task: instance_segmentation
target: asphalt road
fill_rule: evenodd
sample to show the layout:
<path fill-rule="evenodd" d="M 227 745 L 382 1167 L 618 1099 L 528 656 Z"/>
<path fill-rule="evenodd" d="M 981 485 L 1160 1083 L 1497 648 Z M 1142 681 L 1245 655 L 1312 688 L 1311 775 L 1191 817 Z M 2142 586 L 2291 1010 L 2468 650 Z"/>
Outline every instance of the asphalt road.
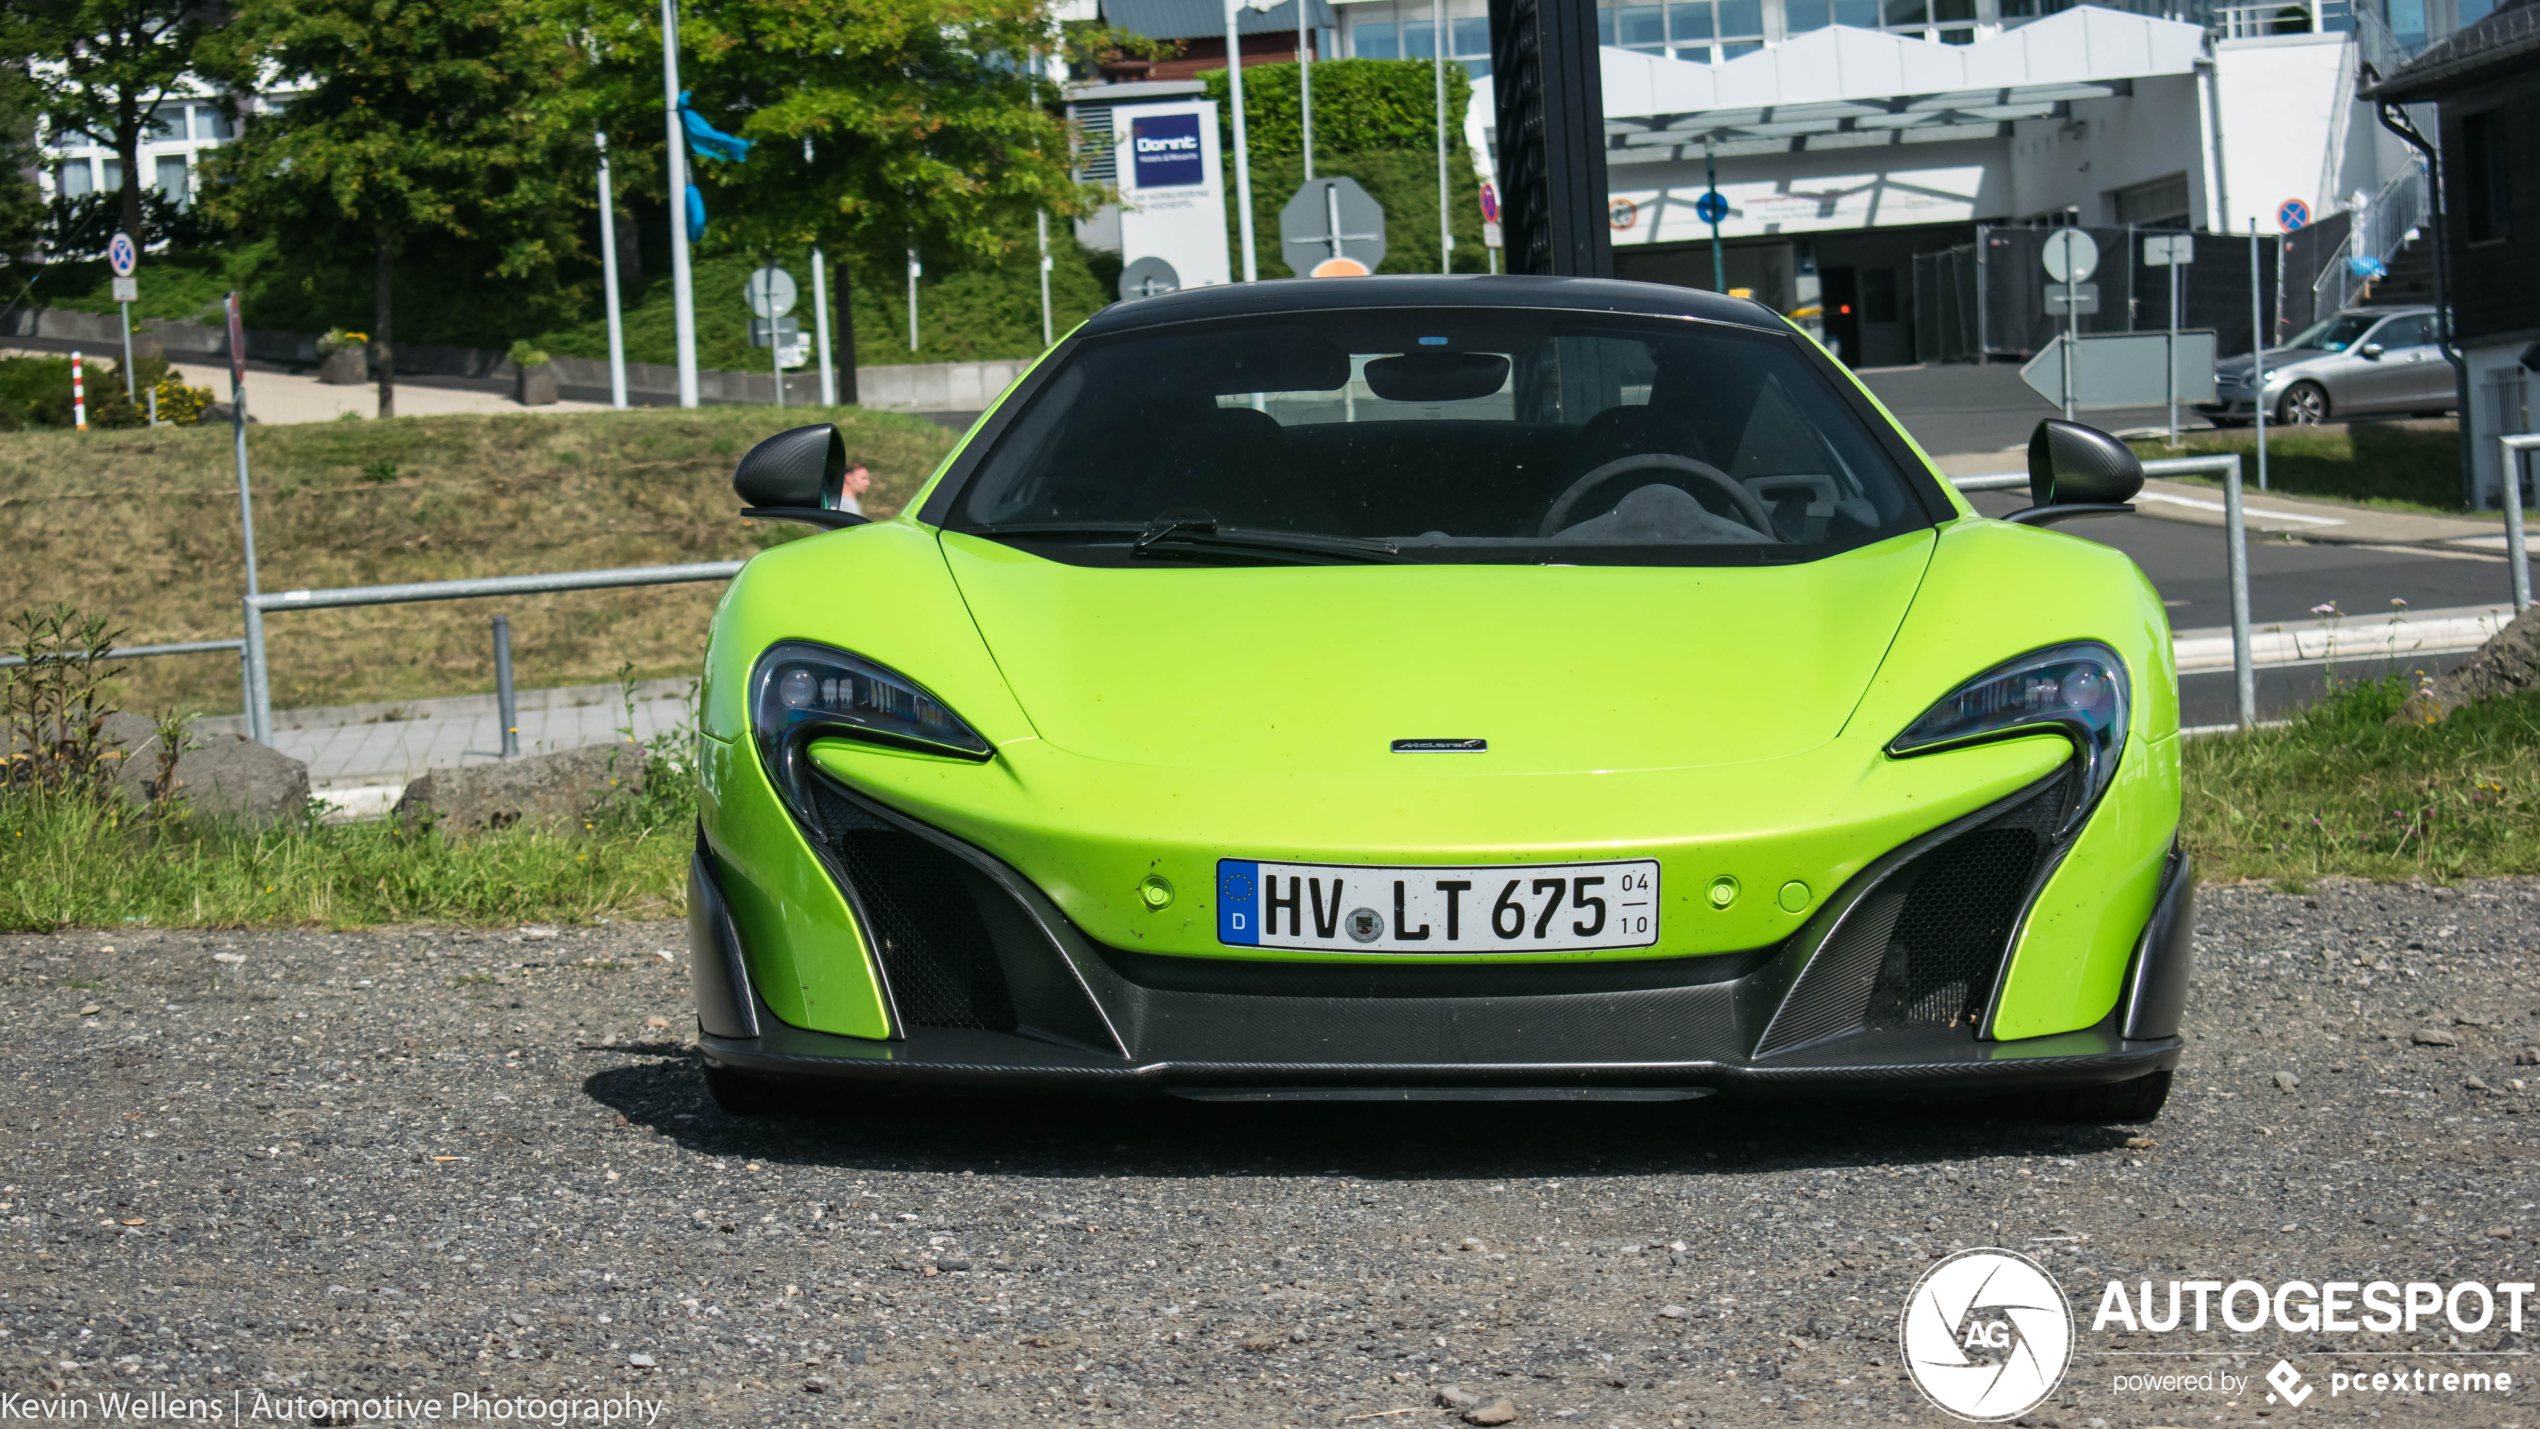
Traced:
<path fill-rule="evenodd" d="M 1860 378 L 1927 451 L 1936 455 L 2022 449 L 2039 418 L 2060 416 L 2062 410 L 2021 381 L 2017 363 L 1953 363 L 1861 371 Z M 2083 413 L 2080 420 L 2111 431 L 2165 425 L 2165 407 Z M 2209 424 L 2182 406 L 2181 427 L 2200 430 Z"/>
<path fill-rule="evenodd" d="M 2328 1397 L 2329 1374 L 2383 1366 L 2518 1367 L 2525 1335 L 2423 1326 L 2414 1335 L 2129 1334 L 2091 1328 L 2107 1280 L 2532 1280 L 2534 1118 L 2514 1057 L 2540 1033 L 2540 893 L 2502 882 L 2464 891 L 2331 887 L 2304 898 L 2239 887 L 2204 891 L 2189 1051 L 2168 1113 L 2152 1127 L 2061 1126 L 1944 1104 L 881 1104 L 817 1095 L 799 1119 L 734 1121 L 705 1099 L 692 1052 L 679 925 L 622 924 L 587 930 L 65 934 L 0 938 L 0 1083 L 0 1391 L 39 1398 L 119 1392 L 257 1396 L 632 1395 L 668 1406 L 654 1423 L 1446 1425 L 1442 1386 L 1509 1400 L 1520 1425 L 1950 1424 L 1900 1376 L 1899 1309 L 1933 1258 L 1969 1245 L 2017 1247 L 2050 1266 L 2078 1316 L 2072 1370 L 2024 1423 L 2062 1428 L 2231 1423 L 2529 1424 L 2529 1375 L 2507 1396 Z M 2321 1391 L 2292 1419 L 2246 1386 L 2283 1356 Z M 2119 1392 L 2116 1377 L 2150 1368 L 2229 1373 L 2242 1388 Z"/>

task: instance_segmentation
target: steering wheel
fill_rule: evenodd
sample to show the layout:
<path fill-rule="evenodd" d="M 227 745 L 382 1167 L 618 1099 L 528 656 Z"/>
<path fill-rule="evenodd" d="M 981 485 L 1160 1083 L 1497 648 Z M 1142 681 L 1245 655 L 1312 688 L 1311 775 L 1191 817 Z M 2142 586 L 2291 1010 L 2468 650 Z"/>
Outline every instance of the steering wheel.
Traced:
<path fill-rule="evenodd" d="M 1624 456 L 1594 468 L 1576 480 L 1555 500 L 1542 523 L 1538 536 L 1548 538 L 1560 531 L 1574 506 L 1589 492 L 1615 478 L 1637 470 L 1652 469 L 1682 473 L 1698 477 L 1727 496 L 1745 524 L 1770 539 L 1774 534 L 1769 514 L 1755 495 L 1728 475 L 1707 463 L 1669 453 L 1643 453 Z"/>

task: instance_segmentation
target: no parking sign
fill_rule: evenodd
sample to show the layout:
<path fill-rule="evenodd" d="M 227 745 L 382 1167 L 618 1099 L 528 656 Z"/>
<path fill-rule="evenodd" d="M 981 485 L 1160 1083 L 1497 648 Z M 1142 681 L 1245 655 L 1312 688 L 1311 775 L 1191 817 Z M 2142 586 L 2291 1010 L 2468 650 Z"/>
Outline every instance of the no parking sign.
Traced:
<path fill-rule="evenodd" d="M 2284 200 L 2276 211 L 2276 219 L 2282 231 L 2289 233 L 2307 226 L 2311 220 L 2311 210 L 2306 202 L 2297 198 Z"/>

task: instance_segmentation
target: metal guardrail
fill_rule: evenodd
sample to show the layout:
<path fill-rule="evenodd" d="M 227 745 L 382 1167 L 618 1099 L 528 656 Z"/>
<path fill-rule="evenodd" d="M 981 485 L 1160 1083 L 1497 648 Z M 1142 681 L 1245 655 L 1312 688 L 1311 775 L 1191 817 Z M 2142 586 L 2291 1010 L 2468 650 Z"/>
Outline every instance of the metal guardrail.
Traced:
<path fill-rule="evenodd" d="M 242 639 L 226 639 L 137 646 L 117 647 L 106 652 L 105 658 L 114 659 L 140 658 L 228 651 L 243 651 L 245 643 Z M 0 668 L 23 666 L 28 663 L 23 656 L 0 654 Z"/>
<path fill-rule="evenodd" d="M 264 616 L 271 611 L 349 607 L 728 580 L 739 572 L 744 562 L 721 562 L 468 579 L 349 588 L 268 592 L 244 596 L 247 709 L 252 738 L 269 746 L 272 741 L 272 720 Z"/>
<path fill-rule="evenodd" d="M 2499 438 L 2502 459 L 2501 482 L 2506 532 L 2507 554 L 2513 593 L 2513 607 L 2517 617 L 2532 604 L 2521 494 L 2523 455 L 2540 449 L 2540 433 L 2505 434 Z"/>
<path fill-rule="evenodd" d="M 2231 602 L 2231 630 L 2239 725 L 2244 729 L 2256 726 L 2256 708 L 2248 581 L 2242 462 L 2238 454 L 2149 460 L 2141 463 L 2146 476 L 2217 475 L 2223 477 L 2226 538 L 2226 559 Z M 1996 473 L 1950 478 L 1951 484 L 1963 492 L 2027 488 L 2030 479 L 2023 473 Z M 2533 445 L 2540 448 L 2540 437 L 2533 437 Z M 2518 534 L 2518 525 L 2510 525 L 2508 530 Z"/>

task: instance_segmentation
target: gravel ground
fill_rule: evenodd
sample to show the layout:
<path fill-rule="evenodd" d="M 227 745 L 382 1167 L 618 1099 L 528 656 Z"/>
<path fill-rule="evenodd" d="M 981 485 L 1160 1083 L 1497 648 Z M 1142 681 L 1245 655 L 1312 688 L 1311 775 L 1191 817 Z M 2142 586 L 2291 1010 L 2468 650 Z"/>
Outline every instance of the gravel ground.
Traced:
<path fill-rule="evenodd" d="M 2533 1394 L 2329 1397 L 2330 1373 L 2404 1363 L 2356 1348 L 2482 1352 L 2414 1364 L 2519 1369 L 2522 1336 L 2421 1325 L 2418 1335 L 2100 1334 L 2090 1320 L 2108 1279 L 2532 1280 L 2533 1133 L 2516 1053 L 2540 1038 L 2540 885 L 2490 882 L 2456 891 L 2327 885 L 2303 897 L 2247 887 L 2205 890 L 2188 1056 L 2166 1116 L 2151 1128 L 2066 1127 L 1962 1111 L 1859 1105 L 1331 1105 L 903 1103 L 760 1123 L 726 1118 L 702 1094 L 675 925 L 494 931 L 68 933 L 0 939 L 0 1013 L 16 1028 L 0 1064 L 0 1406 L 150 1390 L 211 1401 L 226 1418 L 313 1417 L 294 1395 L 632 1397 L 661 1404 L 659 1423 L 1428 1425 L 1457 1422 L 1442 1388 L 1508 1404 L 1520 1424 L 1948 1423 L 1899 1372 L 1898 1315 L 1917 1276 L 1948 1249 L 1999 1244 L 2037 1255 L 2074 1300 L 2078 1349 L 2061 1391 L 2020 1422 L 2061 1427 L 2324 1421 L 2522 1425 Z M 2301 1409 L 2269 1404 L 2262 1376 L 2284 1354 L 2318 1391 Z M 2113 1378 L 2151 1366 L 2239 1387 L 2121 1393 Z M 2159 1361 L 2119 1352 L 2149 1346 L 2209 1352 Z"/>

